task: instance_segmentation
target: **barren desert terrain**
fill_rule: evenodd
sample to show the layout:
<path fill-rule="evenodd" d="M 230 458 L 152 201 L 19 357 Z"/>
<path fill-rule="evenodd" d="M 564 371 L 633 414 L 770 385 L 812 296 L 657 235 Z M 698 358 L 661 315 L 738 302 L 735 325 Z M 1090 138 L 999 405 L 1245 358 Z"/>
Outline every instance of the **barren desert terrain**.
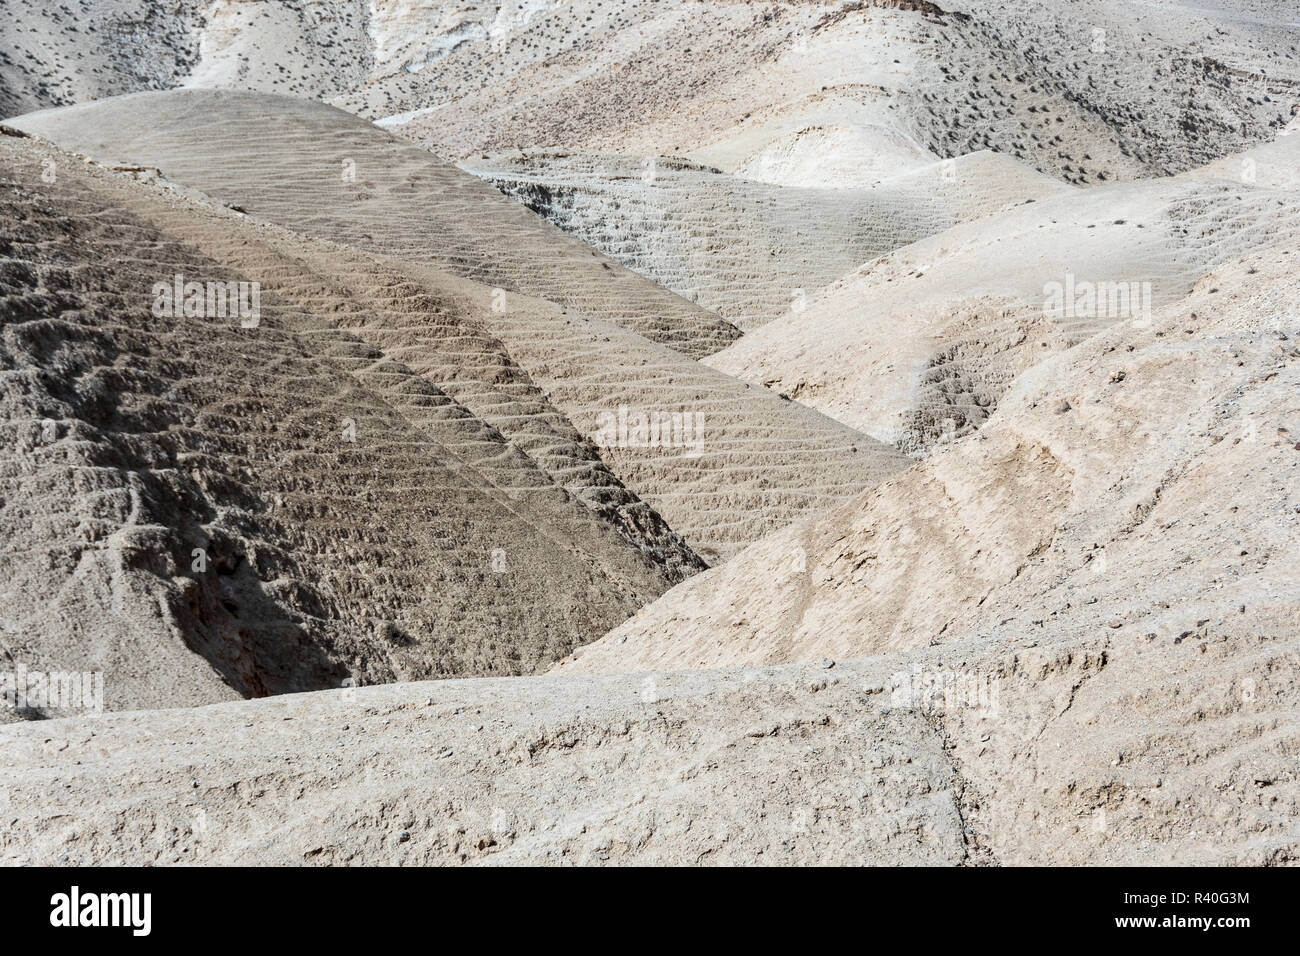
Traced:
<path fill-rule="evenodd" d="M 0 862 L 11 864 L 1281 865 L 1300 861 L 1300 15 L 1285 0 L 772 0 L 504 0 L 500 2 L 72 0 L 58 7 L 0 2 L 0 675 Z"/>

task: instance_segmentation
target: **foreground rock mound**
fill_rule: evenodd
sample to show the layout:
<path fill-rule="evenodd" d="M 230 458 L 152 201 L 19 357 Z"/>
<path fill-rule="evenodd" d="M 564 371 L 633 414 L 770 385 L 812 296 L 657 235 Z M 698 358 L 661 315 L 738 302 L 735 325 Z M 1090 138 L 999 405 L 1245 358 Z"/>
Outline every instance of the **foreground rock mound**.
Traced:
<path fill-rule="evenodd" d="M 1293 706 L 1298 677 L 1294 647 L 1264 640 L 1239 648 L 1206 634 L 1177 644 L 1098 639 L 1085 644 L 949 649 L 838 664 L 605 676 L 475 679 L 332 691 L 178 711 L 144 712 L 0 727 L 0 861 L 8 863 L 133 864 L 827 864 L 1282 864 L 1300 857 L 1300 791 L 1293 772 L 1300 730 Z M 978 695 L 928 693 L 925 680 L 942 689 L 978 681 Z"/>
<path fill-rule="evenodd" d="M 674 675 L 573 679 L 463 680 L 304 695 L 195 710 L 114 715 L 92 723 L 61 721 L 0 729 L 0 777 L 6 826 L 0 839 L 0 862 L 161 863 L 357 864 L 862 862 L 958 863 L 978 855 L 963 832 L 959 804 L 961 783 L 922 716 L 885 709 L 847 681 L 820 693 L 806 675 L 778 672 L 760 675 Z M 80 764 L 73 778 L 63 769 L 73 753 Z"/>

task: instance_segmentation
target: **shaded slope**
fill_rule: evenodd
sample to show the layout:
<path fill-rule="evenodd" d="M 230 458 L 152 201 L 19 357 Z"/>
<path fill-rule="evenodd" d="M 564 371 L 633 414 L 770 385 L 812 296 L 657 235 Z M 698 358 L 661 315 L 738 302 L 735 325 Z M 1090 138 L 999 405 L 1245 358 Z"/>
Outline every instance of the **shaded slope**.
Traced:
<path fill-rule="evenodd" d="M 252 228 L 246 217 L 217 206 L 195 191 L 177 187 L 149 172 L 131 174 L 149 182 L 99 172 L 91 166 L 99 196 L 247 276 L 306 311 L 295 313 L 295 330 L 352 373 L 499 488 L 516 498 L 535 497 L 549 505 L 560 495 L 556 486 L 567 490 L 660 566 L 672 581 L 706 566 L 661 518 L 622 484 L 592 447 L 486 327 L 493 292 L 466 280 L 365 254 L 345 246 L 313 240 L 264 223 Z M 49 149 L 50 161 L 67 166 L 72 157 Z M 513 308 L 526 307 L 520 296 L 513 296 Z"/>
<path fill-rule="evenodd" d="M 258 326 L 244 329 L 237 319 L 155 315 L 153 285 L 179 274 L 193 281 L 237 281 L 243 277 L 114 205 L 69 163 L 53 185 L 35 180 L 46 150 L 8 137 L 0 141 L 5 165 L 3 344 L 7 379 L 4 510 L 4 660 L 46 670 L 103 670 L 109 707 L 157 706 L 334 686 L 347 677 L 363 683 L 415 676 L 530 672 L 630 613 L 668 584 L 665 571 L 557 486 L 496 432 L 434 386 L 268 291 Z M 460 455 L 484 461 L 515 458 L 513 472 L 537 485 L 533 495 L 500 488 Z"/>
<path fill-rule="evenodd" d="M 485 291 L 480 301 L 492 330 L 580 430 L 599 447 L 602 458 L 711 564 L 800 517 L 824 510 L 910 464 L 897 450 L 771 391 L 735 379 L 616 326 L 537 301 L 527 308 L 491 313 Z"/>

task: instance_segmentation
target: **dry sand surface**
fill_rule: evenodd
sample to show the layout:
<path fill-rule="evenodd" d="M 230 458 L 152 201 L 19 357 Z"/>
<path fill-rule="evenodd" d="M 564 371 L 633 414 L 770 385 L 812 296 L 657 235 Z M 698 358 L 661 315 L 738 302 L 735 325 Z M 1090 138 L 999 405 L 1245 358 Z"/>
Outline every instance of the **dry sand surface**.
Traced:
<path fill-rule="evenodd" d="M 672 0 L 513 0 L 485 3 L 78 0 L 56 8 L 6 4 L 0 65 L 0 532 L 0 680 L 19 672 L 102 672 L 105 710 L 41 698 L 0 712 L 0 862 L 11 864 L 1295 864 L 1300 849 L 1300 22 L 1284 0 L 950 0 Z M 159 309 L 157 284 L 257 283 L 257 317 Z"/>

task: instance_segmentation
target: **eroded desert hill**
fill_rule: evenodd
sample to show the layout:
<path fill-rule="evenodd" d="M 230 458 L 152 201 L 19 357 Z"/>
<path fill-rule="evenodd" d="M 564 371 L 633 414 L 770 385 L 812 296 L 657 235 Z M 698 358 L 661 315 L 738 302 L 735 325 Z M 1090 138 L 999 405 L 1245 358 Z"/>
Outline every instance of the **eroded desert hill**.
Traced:
<path fill-rule="evenodd" d="M 1289 244 L 1226 266 L 1204 278 L 1184 301 L 1156 312 L 1150 329 L 1115 327 L 1024 373 L 982 429 L 826 516 L 790 527 L 671 592 L 562 666 L 564 674 L 736 667 L 752 670 L 818 660 L 835 675 L 845 657 L 890 670 L 886 699 L 915 713 L 918 694 L 933 703 L 922 707 L 981 806 L 976 831 L 999 862 L 1195 861 L 1214 851 L 1235 862 L 1278 863 L 1294 860 L 1300 834 L 1294 822 L 1300 729 L 1295 710 L 1300 604 L 1300 322 L 1295 248 Z M 995 686 L 1000 696 L 994 720 L 983 696 Z"/>
<path fill-rule="evenodd" d="M 730 324 L 611 262 L 467 174 L 345 112 L 326 105 L 264 94 L 196 90 L 126 96 L 17 118 L 11 124 L 107 162 L 123 162 L 161 170 L 168 178 L 240 207 L 254 218 L 272 221 L 314 237 L 347 243 L 372 253 L 400 257 L 513 293 L 543 298 L 627 328 L 696 356 L 712 353 L 739 336 Z"/>
<path fill-rule="evenodd" d="M 1177 177 L 1104 186 L 1041 198 L 938 233 L 860 266 L 794 309 L 704 361 L 713 367 L 777 390 L 880 439 L 919 454 L 984 422 L 1015 374 L 1113 324 L 1149 321 L 1152 310 L 1183 298 L 1206 272 L 1268 246 L 1300 243 L 1300 198 L 1293 172 L 1300 166 L 1300 136 L 1290 133 L 1272 143 Z"/>
<path fill-rule="evenodd" d="M 568 491 L 542 463 L 435 383 L 331 321 L 350 296 L 296 301 L 268 286 L 249 310 L 208 317 L 181 314 L 179 302 L 160 303 L 158 285 L 249 282 L 248 277 L 123 208 L 120 193 L 150 189 L 21 138 L 2 137 L 5 182 L 3 338 L 6 375 L 4 638 L 6 663 L 55 670 L 105 670 L 110 707 L 161 706 L 414 677 L 471 673 L 527 673 L 550 662 L 584 634 L 601 632 L 702 563 L 654 514 L 605 472 L 607 498 L 590 505 Z M 177 197 L 170 215 L 190 229 L 218 211 Z M 259 266 L 271 270 L 293 261 L 263 254 Z M 223 210 L 227 228 L 246 229 L 240 216 Z M 573 429 L 551 408 L 551 421 Z"/>
<path fill-rule="evenodd" d="M 497 340 L 583 436 L 599 445 L 600 456 L 619 480 L 648 503 L 710 563 L 807 513 L 831 506 L 908 463 L 896 450 L 775 393 L 710 369 L 690 357 L 715 351 L 739 334 L 729 323 L 605 259 L 475 178 L 334 108 L 262 94 L 179 91 L 136 95 L 18 118 L 15 125 L 102 160 L 160 168 L 165 177 L 291 230 L 381 258 L 419 284 L 433 271 L 472 280 L 478 291 L 473 309 L 485 332 Z M 378 347 L 402 347 L 403 360 L 419 365 L 422 343 L 391 332 L 383 320 L 364 320 L 369 329 L 358 333 Z M 233 151 L 229 162 L 214 165 L 205 158 L 221 143 Z M 668 441 L 637 427 L 638 420 L 669 428 Z M 356 182 L 341 181 L 339 171 L 345 158 L 355 163 Z M 424 306 L 418 299 L 403 310 L 419 320 Z M 257 150 L 238 150 L 244 140 L 258 142 Z M 456 378 L 454 365 L 442 364 L 442 372 Z"/>
<path fill-rule="evenodd" d="M 173 279 L 258 282 L 267 314 L 255 331 L 235 328 L 192 370 L 154 370 L 152 348 L 117 343 L 106 328 L 96 334 L 126 365 L 148 368 L 143 392 L 109 390 L 113 402 L 147 404 L 181 386 L 168 373 L 230 391 L 238 414 L 220 429 L 236 444 L 222 454 L 247 463 L 247 497 L 198 504 L 175 463 L 192 452 L 163 442 L 164 451 L 137 451 L 164 473 L 143 515 L 129 492 L 137 466 L 123 461 L 118 509 L 101 515 L 75 495 L 64 508 L 33 485 L 51 426 L 17 445 L 11 501 L 39 505 L 81 530 L 29 541 L 15 529 L 15 599 L 7 625 L 10 660 L 113 672 L 110 706 L 193 704 L 233 696 L 453 674 L 529 673 L 602 633 L 672 584 L 802 515 L 834 504 L 906 464 L 895 451 L 781 397 L 716 372 L 682 354 L 727 326 L 658 291 L 646 301 L 624 292 L 627 282 L 655 288 L 585 254 L 571 271 L 576 243 L 465 174 L 432 161 L 445 180 L 429 183 L 385 160 L 412 150 L 344 113 L 254 94 L 157 94 L 20 120 L 122 160 L 110 135 L 132 146 L 116 170 L 10 135 L 7 175 L 21 196 L 9 238 L 22 280 L 11 292 L 4 325 L 23 335 L 29 288 L 54 297 L 51 320 L 84 310 L 62 285 L 93 261 L 134 263 L 130 269 L 94 273 L 146 335 L 178 332 L 152 313 L 152 288 Z M 283 329 L 312 369 L 326 369 L 323 394 L 356 389 L 359 408 L 379 408 L 395 424 L 376 425 L 323 399 L 268 380 L 279 405 L 218 371 L 236 362 L 253 381 L 282 362 L 258 351 L 260 330 Z M 677 345 L 660 344 L 618 324 L 468 277 L 485 269 L 512 269 L 489 257 L 492 247 L 512 249 L 514 270 L 569 282 L 594 261 L 590 300 Z M 294 120 L 354 129 L 359 182 L 338 199 L 333 161 L 283 190 L 294 154 L 309 135 Z M 221 115 L 257 131 L 262 164 L 209 176 L 185 117 Z M 667 446 L 618 432 L 630 414 L 688 417 L 691 429 Z M 51 444 L 112 412 L 32 398 L 52 425 Z M 76 242 L 41 253 L 57 263 L 49 273 L 28 271 L 32 251 L 66 221 Z M 197 419 L 216 399 L 203 391 L 163 416 L 162 432 Z M 317 424 L 292 454 L 277 444 L 275 421 L 308 417 Z M 69 584 L 42 583 L 43 554 L 61 553 Z M 53 352 L 11 359 L 30 374 L 54 375 Z M 81 375 L 96 377 L 96 355 L 76 356 L 76 377 L 59 388 L 84 390 Z M 217 332 L 177 319 L 182 331 L 199 337 L 174 348 L 182 357 Z M 129 543 L 140 521 L 159 537 L 153 558 Z M 424 252 L 442 222 L 462 254 Z M 88 507 L 102 521 L 93 533 L 72 518 Z M 464 227 L 463 209 L 478 203 L 477 234 Z M 218 571 L 189 570 L 197 548 Z M 96 539 L 113 543 L 94 558 L 79 548 Z M 170 648 L 157 669 L 147 648 Z"/>
<path fill-rule="evenodd" d="M 1155 311 L 1148 327 L 1122 322 L 1020 374 L 993 415 L 973 434 L 938 447 L 925 461 L 828 513 L 768 537 L 722 566 L 684 583 L 564 666 L 582 671 L 769 664 L 858 656 L 958 642 L 965 648 L 1101 638 L 1147 642 L 1209 639 L 1244 655 L 1263 638 L 1294 640 L 1300 555 L 1300 317 L 1293 303 L 1298 283 L 1294 249 L 1290 244 L 1265 250 L 1204 277 L 1185 300 Z M 769 583 L 761 590 L 744 586 L 755 579 Z"/>

